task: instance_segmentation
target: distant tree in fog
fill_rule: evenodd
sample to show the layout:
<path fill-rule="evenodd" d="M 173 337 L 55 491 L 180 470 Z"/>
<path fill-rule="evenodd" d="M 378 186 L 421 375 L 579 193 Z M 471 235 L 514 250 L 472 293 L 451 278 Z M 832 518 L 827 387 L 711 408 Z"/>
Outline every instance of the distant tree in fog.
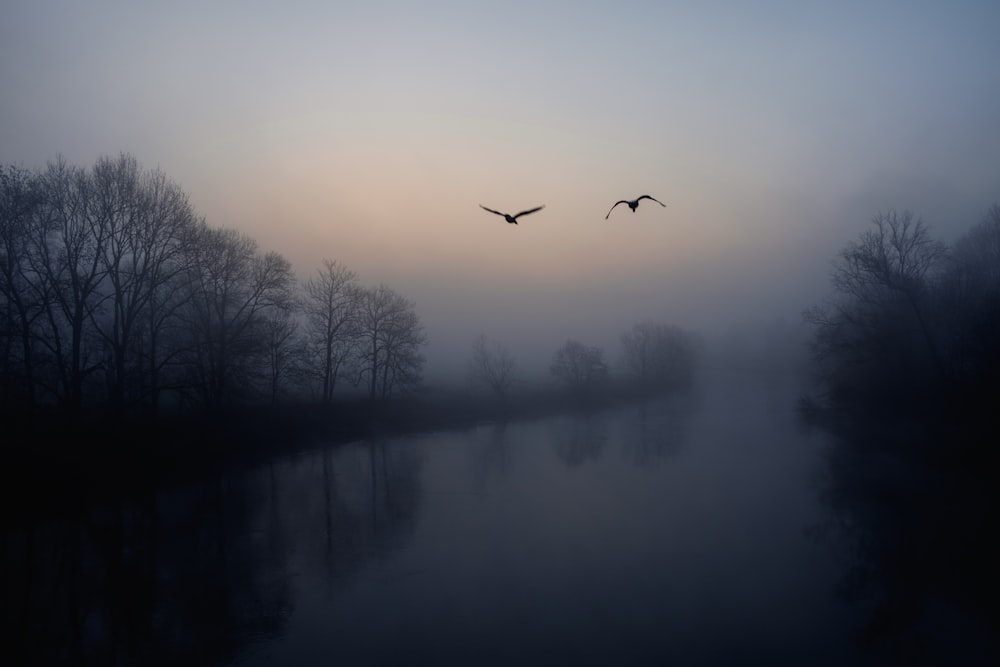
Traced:
<path fill-rule="evenodd" d="M 963 600 L 961 614 L 975 624 L 989 623 L 998 613 L 994 572 L 999 551 L 982 538 L 992 519 L 986 508 L 997 506 L 998 475 L 997 416 L 1000 393 L 1000 209 L 996 206 L 948 251 L 908 215 L 877 215 L 872 228 L 838 254 L 832 274 L 833 298 L 805 314 L 814 327 L 813 347 L 821 394 L 801 405 L 832 433 L 825 499 L 839 514 L 835 521 L 862 555 L 853 586 L 875 586 L 881 601 L 869 627 L 889 645 L 915 632 L 912 619 L 923 617 L 943 590 L 952 600 Z"/>
<path fill-rule="evenodd" d="M 316 360 L 315 372 L 319 375 L 321 400 L 327 402 L 331 401 L 339 374 L 344 364 L 356 350 L 360 333 L 360 314 L 361 290 L 354 272 L 332 260 L 326 259 L 315 277 L 304 283 L 304 296 L 302 300 L 309 346 Z"/>
<path fill-rule="evenodd" d="M 996 387 L 1000 378 L 1000 270 L 1000 205 L 993 204 L 983 220 L 956 242 L 942 280 L 939 303 L 945 314 L 941 319 L 945 333 L 943 337 L 948 343 L 945 350 L 947 366 L 952 377 L 964 394 L 977 396 L 979 401 L 992 393 L 984 390 L 989 386 Z"/>
<path fill-rule="evenodd" d="M 376 287 L 362 290 L 359 301 L 358 320 L 359 348 L 358 353 L 360 364 L 359 379 L 367 383 L 369 398 L 386 398 L 396 391 L 414 387 L 419 383 L 424 359 L 419 350 L 426 342 L 422 326 L 411 302 L 387 286 L 382 284 Z"/>
<path fill-rule="evenodd" d="M 943 244 L 931 238 L 925 225 L 908 213 L 887 212 L 873 217 L 873 228 L 861 234 L 859 240 L 848 244 L 837 256 L 831 276 L 835 295 L 827 304 L 806 311 L 806 319 L 815 326 L 813 348 L 817 358 L 828 366 L 825 375 L 831 399 L 864 402 L 872 398 L 903 401 L 918 388 L 935 380 L 943 371 L 940 337 L 935 335 L 935 279 L 943 266 L 947 250 Z"/>
<path fill-rule="evenodd" d="M 608 378 L 608 367 L 604 360 L 604 352 L 600 347 L 587 346 L 575 340 L 570 339 L 554 353 L 553 361 L 550 367 L 550 373 L 558 380 L 575 391 L 586 392 L 596 388 Z"/>
<path fill-rule="evenodd" d="M 495 341 L 491 341 L 484 335 L 480 335 L 473 342 L 472 358 L 470 362 L 470 376 L 474 382 L 484 385 L 500 396 L 504 396 L 514 379 L 515 360 L 507 347 Z"/>
<path fill-rule="evenodd" d="M 621 340 L 624 364 L 633 377 L 644 387 L 659 388 L 684 384 L 690 381 L 693 374 L 695 363 L 696 344 L 693 336 L 680 328 L 660 323 L 647 321 L 635 324 L 630 330 L 623 334 Z"/>
<path fill-rule="evenodd" d="M 988 211 L 983 220 L 957 241 L 952 254 L 953 267 L 961 267 L 956 273 L 956 277 L 960 276 L 965 289 L 982 294 L 994 293 L 1000 286 L 1000 205 L 994 203 Z"/>
<path fill-rule="evenodd" d="M 833 285 L 838 291 L 851 296 L 857 305 L 881 308 L 898 304 L 908 308 L 930 353 L 936 353 L 936 346 L 929 331 L 926 314 L 929 277 L 932 270 L 937 269 L 947 250 L 942 243 L 931 238 L 927 228 L 920 219 L 915 221 L 909 211 L 898 214 L 891 210 L 874 216 L 873 222 L 874 228 L 863 233 L 858 242 L 852 242 L 842 251 L 833 271 Z"/>

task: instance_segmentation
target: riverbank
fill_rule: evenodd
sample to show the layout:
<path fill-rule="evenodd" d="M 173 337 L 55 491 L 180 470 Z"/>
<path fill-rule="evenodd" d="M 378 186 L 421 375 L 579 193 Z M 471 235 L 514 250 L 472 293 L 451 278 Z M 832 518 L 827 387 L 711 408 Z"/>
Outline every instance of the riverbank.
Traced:
<path fill-rule="evenodd" d="M 361 440 L 471 427 L 488 422 L 543 417 L 567 412 L 600 410 L 666 393 L 621 386 L 607 386 L 600 392 L 574 393 L 552 388 L 527 389 L 502 397 L 472 393 L 458 389 L 439 389 L 375 402 L 363 397 L 341 398 L 329 404 L 298 403 L 228 407 L 211 413 L 169 415 L 155 418 L 94 418 L 69 426 L 50 416 L 36 419 L 33 428 L 9 431 L 3 448 L 5 463 L 0 479 L 3 522 L 17 521 L 24 515 L 66 506 L 67 501 L 91 504 L 215 476 L 227 470 L 315 448 Z M 675 387 L 671 391 L 685 391 L 690 387 Z"/>

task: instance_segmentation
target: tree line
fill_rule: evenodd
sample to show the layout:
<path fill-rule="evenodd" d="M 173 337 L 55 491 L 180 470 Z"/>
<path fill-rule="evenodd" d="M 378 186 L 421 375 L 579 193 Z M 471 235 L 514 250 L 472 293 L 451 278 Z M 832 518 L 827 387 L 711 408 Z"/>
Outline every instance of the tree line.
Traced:
<path fill-rule="evenodd" d="M 1000 589 L 995 567 L 1000 551 L 990 538 L 997 488 L 1000 387 L 1000 206 L 993 205 L 981 220 L 950 246 L 933 237 L 925 224 L 908 212 L 889 211 L 875 215 L 871 227 L 837 254 L 831 275 L 833 297 L 805 313 L 814 326 L 813 348 L 822 393 L 803 404 L 807 414 L 833 435 L 820 497 L 835 512 L 825 530 L 854 556 L 842 589 L 853 599 L 873 603 L 861 636 L 864 645 L 891 663 L 924 664 L 995 662 Z M 946 608 L 951 620 L 946 631 L 927 621 Z"/>
<path fill-rule="evenodd" d="M 835 260 L 831 276 L 833 295 L 829 300 L 806 311 L 805 317 L 814 327 L 813 350 L 823 391 L 820 402 L 825 409 L 877 417 L 989 415 L 997 403 L 1000 371 L 1000 205 L 992 205 L 982 220 L 950 246 L 932 237 L 927 226 L 910 212 L 886 211 L 873 217 L 872 227 L 844 247 Z"/>
<path fill-rule="evenodd" d="M 277 253 L 261 251 L 253 239 L 235 230 L 210 226 L 196 214 L 183 191 L 160 171 L 143 169 L 131 154 L 99 158 L 91 168 L 80 168 L 57 158 L 38 171 L 0 164 L 0 400 L 10 418 L 27 421 L 45 411 L 74 420 L 85 414 L 156 415 L 168 407 L 198 406 L 212 410 L 231 402 L 276 401 L 293 392 L 328 402 L 343 381 L 362 388 L 371 399 L 384 399 L 418 383 L 424 359 L 420 351 L 426 340 L 413 303 L 385 284 L 364 287 L 356 274 L 334 260 L 327 260 L 310 280 L 297 281 L 288 260 Z"/>
<path fill-rule="evenodd" d="M 646 394 L 663 392 L 685 387 L 692 382 L 701 348 L 701 342 L 698 336 L 677 326 L 650 320 L 635 324 L 620 336 L 621 373 L 615 390 L 629 389 Z M 612 388 L 612 376 L 604 348 L 585 344 L 571 337 L 554 351 L 548 373 L 561 388 L 578 397 L 594 397 Z M 473 343 L 469 369 L 470 379 L 501 397 L 506 396 L 514 382 L 516 366 L 514 357 L 506 346 L 481 334 Z"/>

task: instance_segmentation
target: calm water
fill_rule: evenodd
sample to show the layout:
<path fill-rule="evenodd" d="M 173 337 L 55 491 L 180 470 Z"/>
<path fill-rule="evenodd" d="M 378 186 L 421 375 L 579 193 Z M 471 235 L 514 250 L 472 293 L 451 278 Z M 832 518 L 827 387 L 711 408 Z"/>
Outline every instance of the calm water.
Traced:
<path fill-rule="evenodd" d="M 3 538 L 7 564 L 7 632 L 31 655 L 70 661 L 256 665 L 343 664 L 523 665 L 528 664 L 828 665 L 861 664 L 853 639 L 861 613 L 836 594 L 845 572 L 830 545 L 811 538 L 809 529 L 826 517 L 815 486 L 825 438 L 799 427 L 793 411 L 797 388 L 789 381 L 765 382 L 726 378 L 693 393 L 599 413 L 484 426 L 471 430 L 314 448 L 297 456 L 106 507 L 89 509 Z"/>

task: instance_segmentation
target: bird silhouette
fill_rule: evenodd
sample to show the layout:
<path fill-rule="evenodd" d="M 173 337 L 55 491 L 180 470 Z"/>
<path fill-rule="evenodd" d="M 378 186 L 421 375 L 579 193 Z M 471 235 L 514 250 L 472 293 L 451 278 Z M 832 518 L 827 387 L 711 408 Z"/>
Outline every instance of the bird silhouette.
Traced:
<path fill-rule="evenodd" d="M 544 205 L 523 211 L 512 216 L 486 207 L 480 204 L 480 207 L 487 211 L 503 217 L 509 224 L 517 224 L 517 218 L 533 213 L 544 208 Z"/>
<path fill-rule="evenodd" d="M 643 195 L 633 200 L 619 200 L 613 205 L 606 216 L 607 220 L 611 213 L 618 204 L 627 204 L 633 213 L 634 213 L 639 203 L 643 199 L 649 199 L 665 207 L 666 205 L 649 195 Z"/>

